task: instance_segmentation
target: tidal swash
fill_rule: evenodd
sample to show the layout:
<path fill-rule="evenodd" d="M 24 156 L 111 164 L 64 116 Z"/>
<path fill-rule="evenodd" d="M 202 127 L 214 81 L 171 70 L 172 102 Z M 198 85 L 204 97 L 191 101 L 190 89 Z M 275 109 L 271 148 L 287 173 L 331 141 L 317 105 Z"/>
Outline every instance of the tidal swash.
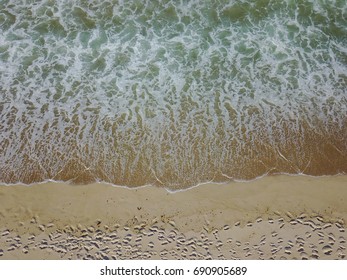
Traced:
<path fill-rule="evenodd" d="M 118 185 L 129 186 L 155 185 L 175 190 L 211 181 L 250 180 L 266 174 L 286 173 L 290 174 L 327 175 L 346 173 L 347 169 L 347 0 L 230 0 L 208 1 L 140 0 L 136 1 L 0 0 L 0 181 L 4 183 L 31 183 L 51 180 L 84 183 L 103 181 Z"/>

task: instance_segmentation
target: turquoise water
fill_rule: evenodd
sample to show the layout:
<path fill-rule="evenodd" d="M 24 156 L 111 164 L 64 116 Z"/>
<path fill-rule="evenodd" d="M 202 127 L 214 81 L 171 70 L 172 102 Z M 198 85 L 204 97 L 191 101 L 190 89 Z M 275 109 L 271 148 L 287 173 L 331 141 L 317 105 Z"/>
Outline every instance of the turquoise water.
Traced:
<path fill-rule="evenodd" d="M 135 186 L 150 184 L 172 188 L 183 188 L 209 181 L 249 180 L 265 174 L 283 173 L 319 175 L 347 173 L 347 1 L 270 0 L 214 1 L 11 1 L 1 0 L 0 8 L 0 180 L 5 183 L 27 183 L 54 180 L 80 182 L 104 181 L 120 185 Z"/>

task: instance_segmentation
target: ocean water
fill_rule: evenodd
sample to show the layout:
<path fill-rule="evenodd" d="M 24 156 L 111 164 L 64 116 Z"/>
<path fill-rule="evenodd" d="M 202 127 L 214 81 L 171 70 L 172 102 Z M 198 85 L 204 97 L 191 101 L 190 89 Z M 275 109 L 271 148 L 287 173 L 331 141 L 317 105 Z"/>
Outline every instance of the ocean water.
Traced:
<path fill-rule="evenodd" d="M 347 173 L 347 0 L 217 0 L 213 1 L 133 0 L 116 1 L 86 0 L 0 0 L 0 183 L 30 183 L 51 180 L 85 183 L 100 181 L 131 187 L 150 184 L 171 189 L 180 189 L 206 182 L 225 182 L 235 180 L 250 180 L 260 176 L 280 173 L 305 174 L 316 176 Z"/>

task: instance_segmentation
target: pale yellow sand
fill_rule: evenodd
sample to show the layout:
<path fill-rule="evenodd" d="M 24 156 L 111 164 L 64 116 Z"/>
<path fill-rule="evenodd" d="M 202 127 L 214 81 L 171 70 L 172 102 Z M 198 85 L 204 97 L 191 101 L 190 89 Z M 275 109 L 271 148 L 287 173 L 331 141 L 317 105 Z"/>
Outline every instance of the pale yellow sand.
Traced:
<path fill-rule="evenodd" d="M 50 183 L 28 186 L 0 186 L 0 259 L 132 259 L 209 259 L 279 259 L 283 258 L 296 259 L 318 258 L 325 259 L 344 259 L 346 252 L 346 240 L 345 223 L 347 216 L 347 176 L 322 177 L 318 178 L 303 176 L 286 176 L 282 175 L 265 177 L 248 183 L 233 183 L 221 185 L 207 184 L 182 192 L 170 193 L 163 189 L 152 187 L 129 189 L 102 184 L 80 185 L 71 185 L 56 183 Z"/>

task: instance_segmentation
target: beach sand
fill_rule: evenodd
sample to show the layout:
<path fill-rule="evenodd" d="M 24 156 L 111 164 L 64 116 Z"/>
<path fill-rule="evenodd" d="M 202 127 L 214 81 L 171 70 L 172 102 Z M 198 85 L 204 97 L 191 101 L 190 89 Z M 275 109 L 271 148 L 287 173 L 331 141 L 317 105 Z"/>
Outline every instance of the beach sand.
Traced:
<path fill-rule="evenodd" d="M 20 185 L 0 186 L 0 259 L 344 259 L 346 254 L 347 182 L 347 175 L 320 177 L 276 175 L 266 177 L 249 182 L 234 182 L 227 184 L 206 184 L 184 191 L 171 193 L 162 188 L 146 187 L 131 189 L 99 183 L 84 185 L 71 185 L 63 183 L 46 183 L 27 186 Z"/>

